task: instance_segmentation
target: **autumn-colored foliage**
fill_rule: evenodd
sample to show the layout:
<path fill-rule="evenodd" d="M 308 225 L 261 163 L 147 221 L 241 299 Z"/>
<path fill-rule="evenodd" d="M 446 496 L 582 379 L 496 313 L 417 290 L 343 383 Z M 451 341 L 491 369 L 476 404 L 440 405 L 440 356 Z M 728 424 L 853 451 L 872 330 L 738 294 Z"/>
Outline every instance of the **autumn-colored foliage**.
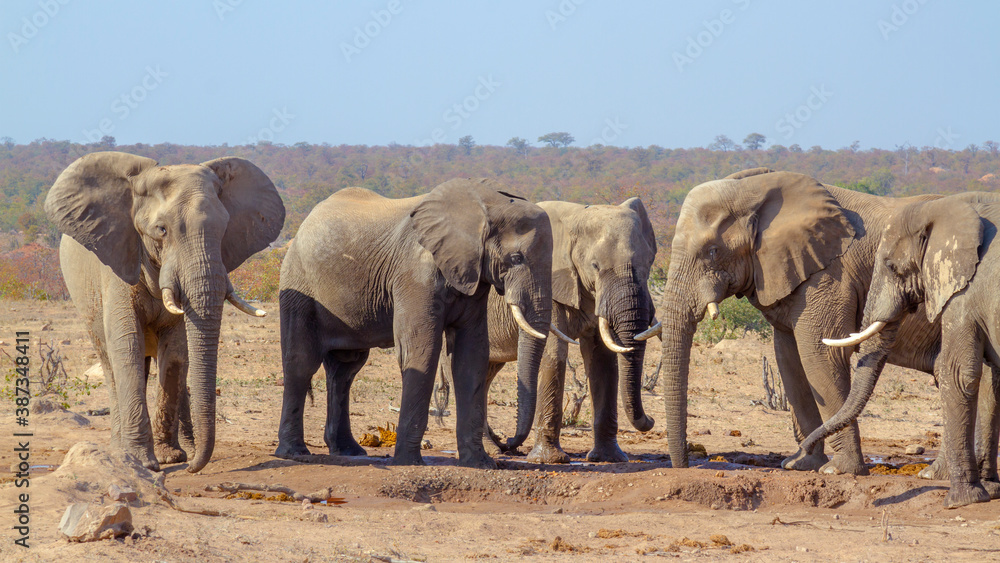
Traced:
<path fill-rule="evenodd" d="M 1000 188 L 1000 145 L 991 141 L 954 150 L 934 147 L 859 150 L 856 145 L 836 150 L 776 145 L 749 150 L 674 149 L 657 146 L 627 148 L 596 145 L 589 147 L 532 147 L 529 142 L 505 147 L 472 144 L 420 147 L 392 144 L 385 146 L 359 146 L 298 143 L 288 146 L 266 143 L 238 146 L 186 146 L 171 144 L 118 146 L 116 150 L 152 157 L 162 164 L 195 163 L 229 155 L 250 159 L 273 179 L 287 207 L 286 225 L 276 244 L 281 246 L 294 236 L 300 224 L 314 205 L 342 187 L 361 186 L 388 197 L 408 197 L 422 193 L 453 177 L 492 177 L 507 185 L 508 189 L 533 201 L 562 200 L 584 203 L 619 203 L 633 195 L 642 198 L 657 234 L 659 252 L 652 276 L 661 279 L 667 262 L 678 211 L 688 191 L 697 184 L 746 168 L 761 166 L 810 174 L 821 181 L 854 189 L 897 196 L 936 193 L 947 194 L 973 190 L 994 191 Z M 55 248 L 59 231 L 46 219 L 42 206 L 46 192 L 61 171 L 81 155 L 109 147 L 40 139 L 25 145 L 0 144 L 0 233 L 21 232 L 25 241 L 36 240 Z M 234 274 L 234 282 L 251 299 L 272 298 L 277 286 L 278 255 L 264 255 L 254 258 Z M 51 297 L 64 295 L 20 277 L 20 266 L 14 266 L 12 292 L 38 289 Z M 40 278 L 58 278 L 58 268 Z"/>
<path fill-rule="evenodd" d="M 35 243 L 31 243 L 15 250 L 0 255 L 0 299 L 68 299 L 68 292 L 63 279 L 59 265 L 58 250 Z"/>
<path fill-rule="evenodd" d="M 237 290 L 245 299 L 263 301 L 277 301 L 281 263 L 288 247 L 264 250 L 251 257 L 239 267 L 230 273 L 230 279 Z"/>

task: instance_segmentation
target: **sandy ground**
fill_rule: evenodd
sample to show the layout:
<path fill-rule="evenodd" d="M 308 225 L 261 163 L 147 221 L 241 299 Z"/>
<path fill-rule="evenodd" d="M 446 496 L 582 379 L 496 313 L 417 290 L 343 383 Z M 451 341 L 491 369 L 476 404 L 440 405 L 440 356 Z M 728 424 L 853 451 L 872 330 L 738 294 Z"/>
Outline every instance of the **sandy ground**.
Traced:
<path fill-rule="evenodd" d="M 385 561 L 518 560 L 636 561 L 659 557 L 687 560 L 806 561 L 1000 561 L 1000 503 L 992 502 L 948 511 L 941 506 L 948 482 L 923 481 L 907 475 L 828 476 L 779 470 L 780 459 L 795 450 L 789 412 L 763 407 L 762 356 L 773 362 L 772 344 L 749 338 L 696 347 L 692 354 L 689 440 L 704 446 L 708 457 L 695 458 L 690 469 L 669 468 L 661 396 L 648 392 L 643 400 L 658 425 L 646 435 L 622 428 L 618 441 L 634 460 L 623 464 L 590 464 L 583 461 L 592 439 L 588 424 L 564 429 L 561 442 L 574 461 L 564 466 L 531 466 L 518 457 L 501 457 L 499 471 L 472 470 L 456 466 L 453 413 L 428 428 L 427 468 L 387 466 L 391 448 L 368 447 L 369 457 L 351 459 L 326 456 L 321 433 L 324 419 L 322 376 L 314 380 L 317 402 L 306 410 L 306 440 L 315 455 L 296 460 L 273 458 L 281 398 L 277 304 L 267 304 L 268 318 L 250 318 L 227 306 L 220 353 L 217 442 L 212 462 L 199 474 L 186 473 L 184 464 L 165 467 L 166 501 L 144 481 L 132 512 L 136 532 L 130 537 L 80 545 L 59 538 L 58 523 L 68 503 L 100 500 L 110 480 L 140 479 L 114 468 L 58 467 L 69 449 L 78 442 L 109 443 L 109 417 L 86 413 L 108 406 L 107 387 L 71 399 L 70 411 L 31 415 L 31 548 L 14 546 L 12 509 L 3 509 L 1 561 Z M 941 413 L 938 395 L 928 375 L 888 368 L 860 422 L 869 461 L 897 466 L 931 460 L 940 444 Z M 81 376 L 97 357 L 70 303 L 0 302 L 0 350 L 13 355 L 14 331 L 30 330 L 34 351 L 39 339 L 53 344 L 65 357 L 70 380 Z M 351 412 L 356 436 L 396 421 L 401 381 L 393 352 L 376 350 L 354 384 Z M 343 504 L 316 504 L 305 510 L 300 502 L 261 498 L 230 498 L 216 486 L 229 482 L 287 487 L 303 494 L 325 489 Z M 0 410 L 0 504 L 10 508 L 21 489 L 14 487 L 14 404 Z M 515 407 L 514 372 L 509 365 L 493 387 L 490 417 L 494 428 L 512 430 Z M 652 370 L 660 356 L 658 340 L 647 353 L 647 369 Z M 905 456 L 908 444 L 926 447 L 925 455 Z M 11 367 L 10 359 L 1 353 L 3 374 Z M 589 403 L 584 403 L 581 420 L 590 421 Z"/>

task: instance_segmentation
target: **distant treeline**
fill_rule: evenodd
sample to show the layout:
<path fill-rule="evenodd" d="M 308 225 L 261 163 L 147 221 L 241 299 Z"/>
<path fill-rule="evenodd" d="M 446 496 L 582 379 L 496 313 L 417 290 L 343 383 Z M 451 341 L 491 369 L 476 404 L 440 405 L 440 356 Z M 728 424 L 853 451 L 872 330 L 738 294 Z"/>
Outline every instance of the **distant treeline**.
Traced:
<path fill-rule="evenodd" d="M 285 230 L 274 246 L 280 246 L 292 238 L 303 218 L 314 205 L 342 187 L 361 186 L 391 198 L 417 195 L 452 177 L 495 177 L 508 186 L 511 191 L 535 201 L 558 199 L 586 203 L 618 203 L 632 196 L 641 196 L 649 211 L 661 245 L 657 265 L 665 266 L 676 216 L 686 194 L 695 185 L 746 168 L 761 166 L 810 174 L 821 181 L 868 192 L 901 196 L 925 193 L 953 193 L 975 190 L 993 191 L 1000 188 L 998 144 L 992 141 L 955 150 L 934 147 L 858 150 L 857 144 L 838 150 L 775 145 L 763 149 L 763 142 L 748 143 L 753 149 L 718 141 L 709 148 L 673 149 L 657 146 L 626 148 L 599 145 L 583 148 L 560 146 L 532 147 L 523 142 L 505 147 L 475 145 L 469 136 L 462 144 L 419 147 L 392 144 L 388 146 L 296 144 L 292 146 L 266 143 L 238 146 L 189 146 L 170 144 L 116 146 L 113 137 L 91 145 L 41 139 L 22 146 L 5 137 L 0 142 L 0 233 L 4 233 L 0 256 L 33 241 L 52 247 L 57 243 L 58 233 L 45 217 L 42 206 L 46 192 L 60 172 L 79 156 L 93 151 L 118 150 L 154 158 L 162 164 L 197 163 L 228 155 L 248 158 L 268 174 L 279 188 L 288 210 Z"/>

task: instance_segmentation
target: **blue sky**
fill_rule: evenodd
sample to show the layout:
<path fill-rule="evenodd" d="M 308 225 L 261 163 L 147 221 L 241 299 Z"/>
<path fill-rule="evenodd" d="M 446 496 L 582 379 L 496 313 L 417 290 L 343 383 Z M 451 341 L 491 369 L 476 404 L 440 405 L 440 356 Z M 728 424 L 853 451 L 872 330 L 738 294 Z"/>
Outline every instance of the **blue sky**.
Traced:
<path fill-rule="evenodd" d="M 840 148 L 858 140 L 863 148 L 932 145 L 956 149 L 1000 137 L 1000 3 L 991 1 L 893 0 L 823 2 L 724 0 L 697 2 L 617 2 L 581 0 L 414 2 L 398 0 L 355 2 L 212 0 L 165 2 L 84 2 L 77 0 L 5 0 L 0 6 L 0 134 L 23 144 L 40 137 L 85 142 L 109 133 L 121 143 L 244 144 L 261 139 L 277 143 L 384 144 L 426 145 L 472 135 L 478 144 L 502 145 L 515 135 L 532 141 L 552 131 L 567 131 L 577 139 L 576 145 L 693 147 L 707 145 L 720 133 L 739 141 L 750 132 L 765 134 L 769 143 Z"/>

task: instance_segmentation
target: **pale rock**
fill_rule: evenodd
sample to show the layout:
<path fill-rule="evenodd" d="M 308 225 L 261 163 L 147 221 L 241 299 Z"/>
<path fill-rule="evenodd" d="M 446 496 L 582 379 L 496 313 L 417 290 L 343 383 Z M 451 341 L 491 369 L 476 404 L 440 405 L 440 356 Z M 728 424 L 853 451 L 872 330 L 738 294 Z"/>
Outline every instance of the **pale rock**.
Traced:
<path fill-rule="evenodd" d="M 70 542 L 84 542 L 95 541 L 128 535 L 133 531 L 132 516 L 128 506 L 122 502 L 102 507 L 85 503 L 77 503 L 68 507 L 60 522 L 60 531 Z"/>

